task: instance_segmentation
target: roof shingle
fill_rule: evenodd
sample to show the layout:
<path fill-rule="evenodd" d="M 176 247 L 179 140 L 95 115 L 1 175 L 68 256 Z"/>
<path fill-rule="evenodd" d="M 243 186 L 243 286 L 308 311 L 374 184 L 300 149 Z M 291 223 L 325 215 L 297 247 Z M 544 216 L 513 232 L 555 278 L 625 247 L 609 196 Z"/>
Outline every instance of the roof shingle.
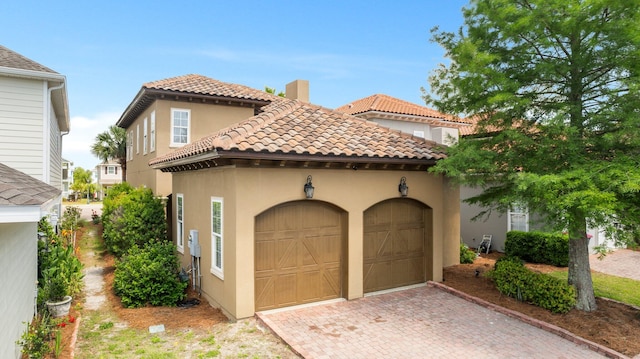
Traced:
<path fill-rule="evenodd" d="M 432 161 L 446 157 L 442 147 L 434 142 L 386 128 L 374 123 L 343 113 L 295 100 L 282 99 L 263 108 L 264 112 L 185 146 L 175 151 L 150 161 L 150 166 L 163 167 L 174 161 L 182 161 L 191 157 L 209 152 L 259 152 L 263 153 L 312 156 L 320 158 L 324 156 L 367 158 L 407 159 Z"/>
<path fill-rule="evenodd" d="M 354 115 L 362 114 L 368 112 L 380 112 L 422 117 L 432 119 L 436 119 L 449 121 L 466 123 L 466 121 L 440 112 L 433 109 L 396 98 L 382 94 L 376 94 L 357 100 L 345 105 L 338 107 L 336 111 L 342 112 Z"/>
<path fill-rule="evenodd" d="M 255 100 L 266 101 L 270 102 L 281 98 L 280 97 L 242 85 L 223 82 L 202 75 L 194 74 L 185 75 L 146 83 L 141 87 L 144 89 L 151 89 L 162 90 L 223 97 Z"/>
<path fill-rule="evenodd" d="M 49 68 L 42 65 L 15 52 L 1 45 L 0 46 L 0 66 L 10 68 L 42 72 L 46 72 L 56 74 L 58 73 Z"/>
<path fill-rule="evenodd" d="M 0 163 L 0 205 L 4 206 L 9 205 L 16 205 L 20 206 L 29 205 L 41 205 L 59 195 L 62 192 L 56 188 L 8 166 Z"/>

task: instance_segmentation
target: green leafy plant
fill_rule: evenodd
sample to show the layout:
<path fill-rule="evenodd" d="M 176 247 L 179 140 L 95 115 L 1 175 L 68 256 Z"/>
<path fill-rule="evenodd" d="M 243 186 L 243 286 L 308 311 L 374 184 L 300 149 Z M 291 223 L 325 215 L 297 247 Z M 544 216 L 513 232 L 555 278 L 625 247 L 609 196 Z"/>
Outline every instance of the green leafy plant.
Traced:
<path fill-rule="evenodd" d="M 58 302 L 63 300 L 65 296 L 69 295 L 67 287 L 64 282 L 64 278 L 57 274 L 55 270 L 50 270 L 45 276 L 45 282 L 43 290 L 46 300 L 52 302 Z"/>
<path fill-rule="evenodd" d="M 460 245 L 460 263 L 463 264 L 468 264 L 473 263 L 477 256 L 475 252 L 470 249 L 469 248 L 466 244 L 462 243 Z"/>
<path fill-rule="evenodd" d="M 133 189 L 129 186 L 120 186 L 114 191 L 109 192 L 108 199 L 104 200 L 103 213 L 104 237 L 106 245 L 109 251 L 119 258 L 135 245 L 141 247 L 148 243 L 154 241 L 162 241 L 167 239 L 167 229 L 164 206 L 161 200 L 154 197 L 152 191 L 147 188 L 139 188 Z"/>
<path fill-rule="evenodd" d="M 121 298 L 122 304 L 126 307 L 139 307 L 149 304 L 156 306 L 174 306 L 185 296 L 184 291 L 189 284 L 180 280 L 178 276 L 179 268 L 178 260 L 175 254 L 175 246 L 168 242 L 152 242 L 141 248 L 134 246 L 129 251 L 116 265 L 114 281 L 114 291 Z"/>
<path fill-rule="evenodd" d="M 16 343 L 22 347 L 22 353 L 28 357 L 36 359 L 45 358 L 47 354 L 51 352 L 49 340 L 51 333 L 51 329 L 48 316 L 45 314 L 36 316 L 31 324 L 27 323 L 27 328 Z"/>
<path fill-rule="evenodd" d="M 505 253 L 510 256 L 516 256 L 528 262 L 533 263 L 551 264 L 556 266 L 567 267 L 569 260 L 569 240 L 566 234 L 535 232 L 509 231 L 507 234 L 505 245 Z"/>
<path fill-rule="evenodd" d="M 506 295 L 541 307 L 549 310 L 555 313 L 565 313 L 572 309 L 576 303 L 576 297 L 575 288 L 560 280 L 545 274 L 537 273 L 533 272 L 526 268 L 520 258 L 512 256 L 506 256 L 496 261 L 494 270 L 488 272 L 487 275 L 495 282 L 496 286 L 500 292 Z"/>

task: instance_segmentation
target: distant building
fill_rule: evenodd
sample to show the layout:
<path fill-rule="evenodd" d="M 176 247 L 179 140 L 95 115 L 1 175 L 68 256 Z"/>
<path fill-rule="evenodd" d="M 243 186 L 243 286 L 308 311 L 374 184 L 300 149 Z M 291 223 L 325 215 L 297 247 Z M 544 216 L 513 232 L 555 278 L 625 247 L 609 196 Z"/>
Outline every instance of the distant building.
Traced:
<path fill-rule="evenodd" d="M 109 162 L 102 163 L 96 166 L 94 172 L 96 177 L 95 177 L 98 187 L 96 194 L 96 199 L 102 200 L 107 193 L 108 189 L 114 185 L 122 182 L 122 169 L 120 164 L 112 160 L 107 161 Z"/>
<path fill-rule="evenodd" d="M 73 162 L 62 158 L 62 199 L 68 199 L 71 193 L 70 187 L 73 183 Z"/>

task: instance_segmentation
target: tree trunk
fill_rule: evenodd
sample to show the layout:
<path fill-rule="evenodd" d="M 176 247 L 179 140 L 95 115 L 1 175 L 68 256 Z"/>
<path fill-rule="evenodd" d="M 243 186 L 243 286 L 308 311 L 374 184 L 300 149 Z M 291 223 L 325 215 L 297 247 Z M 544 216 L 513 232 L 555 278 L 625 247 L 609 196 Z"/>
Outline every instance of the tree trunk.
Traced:
<path fill-rule="evenodd" d="M 586 233 L 586 220 L 584 216 L 575 216 L 579 218 L 569 227 L 569 256 L 568 283 L 576 288 L 577 296 L 576 309 L 584 311 L 593 311 L 597 309 L 590 268 L 588 245 L 589 240 Z"/>

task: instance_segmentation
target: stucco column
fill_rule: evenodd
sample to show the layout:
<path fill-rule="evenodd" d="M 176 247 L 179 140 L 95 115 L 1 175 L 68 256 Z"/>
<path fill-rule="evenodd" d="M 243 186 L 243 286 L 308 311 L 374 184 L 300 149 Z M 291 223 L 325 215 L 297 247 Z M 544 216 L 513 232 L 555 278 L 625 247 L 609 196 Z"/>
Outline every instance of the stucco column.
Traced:
<path fill-rule="evenodd" d="M 347 284 L 348 289 L 345 297 L 350 300 L 363 297 L 363 215 L 362 211 L 349 211 L 348 229 L 347 260 Z"/>
<path fill-rule="evenodd" d="M 443 219 L 443 225 L 445 232 L 443 254 L 443 266 L 446 267 L 453 265 L 459 264 L 459 259 L 460 227 L 461 223 L 460 216 L 460 191 L 459 186 L 448 179 L 444 177 L 443 186 L 443 208 L 445 215 Z"/>

